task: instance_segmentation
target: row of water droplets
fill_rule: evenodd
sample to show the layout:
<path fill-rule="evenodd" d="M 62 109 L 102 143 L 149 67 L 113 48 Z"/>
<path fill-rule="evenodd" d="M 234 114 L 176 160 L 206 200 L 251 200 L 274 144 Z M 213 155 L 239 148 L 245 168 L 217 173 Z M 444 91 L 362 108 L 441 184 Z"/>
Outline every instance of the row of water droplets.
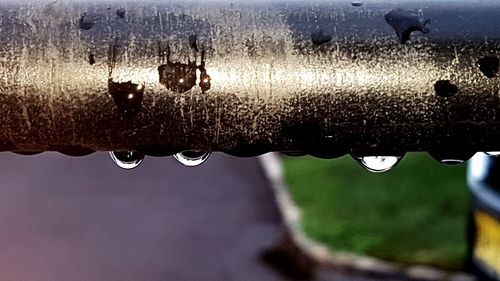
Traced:
<path fill-rule="evenodd" d="M 363 156 L 351 155 L 353 159 L 357 161 L 360 165 L 369 171 L 376 173 L 380 173 L 388 171 L 394 168 L 403 159 L 404 154 L 400 155 L 388 156 Z M 138 167 L 143 161 L 145 157 L 145 154 L 131 150 L 129 151 L 118 151 L 110 152 L 112 160 L 121 168 L 129 170 Z M 201 165 L 209 158 L 211 154 L 210 152 L 191 151 L 184 151 L 174 155 L 175 159 L 182 164 L 189 167 L 193 167 Z M 468 157 L 462 157 L 465 159 L 458 159 L 454 157 L 435 157 L 440 162 L 446 165 L 453 165 L 462 164 L 467 161 Z M 449 81 L 437 81 L 443 83 L 437 83 L 435 86 L 436 90 L 444 88 L 444 90 L 448 89 Z M 364 6 L 364 1 L 360 0 L 351 0 L 351 6 L 356 7 Z M 496 152 L 487 152 L 486 154 L 497 157 L 500 156 L 500 151 Z M 125 11 L 117 11 L 117 15 L 121 18 L 125 16 Z M 183 78 L 178 81 L 182 84 L 185 82 Z M 132 99 L 133 96 L 127 95 L 128 99 Z M 82 16 L 81 24 L 85 18 Z M 80 27 L 86 29 L 84 25 Z M 449 90 L 444 93 L 448 94 Z M 91 25 L 87 27 L 90 29 Z M 451 91 L 452 93 L 457 91 Z"/>
<path fill-rule="evenodd" d="M 115 164 L 121 168 L 126 170 L 130 170 L 135 168 L 139 166 L 143 161 L 145 157 L 145 154 L 137 151 L 131 150 L 125 151 L 110 151 L 109 153 L 111 157 Z M 200 165 L 207 161 L 211 154 L 211 152 L 193 151 L 185 151 L 172 155 L 176 160 L 185 166 L 190 167 L 195 167 Z"/>
<path fill-rule="evenodd" d="M 386 172 L 396 167 L 399 162 L 403 159 L 404 155 L 396 156 L 366 156 L 360 157 L 353 155 L 351 155 L 360 165 L 366 169 L 371 172 L 378 173 Z M 437 159 L 441 163 L 448 166 L 457 165 L 465 163 L 469 159 L 460 159 L 448 157 L 437 157 L 431 154 L 431 156 Z M 498 154 L 500 157 L 500 152 Z"/>
<path fill-rule="evenodd" d="M 396 156 L 365 156 L 361 157 L 353 155 L 351 155 L 353 159 L 357 161 L 360 165 L 369 171 L 376 173 L 380 173 L 388 171 L 392 169 L 403 159 L 404 155 Z M 469 157 L 464 157 L 464 159 L 460 159 L 451 157 L 437 157 L 431 154 L 435 158 L 441 163 L 449 166 L 462 164 L 466 162 Z M 489 152 L 484 152 L 489 156 L 496 157 L 500 157 L 500 151 L 493 151 Z"/>
<path fill-rule="evenodd" d="M 394 156 L 357 156 L 351 154 L 352 158 L 358 162 L 363 167 L 367 170 L 374 173 L 381 173 L 386 172 L 394 168 L 403 159 L 404 155 Z M 143 161 L 145 157 L 145 154 L 134 150 L 129 150 L 127 151 L 113 151 L 109 152 L 112 159 L 120 168 L 130 170 L 139 166 Z M 208 160 L 211 155 L 211 152 L 196 151 L 185 151 L 172 155 L 176 160 L 183 165 L 189 167 L 194 167 L 199 166 Z M 465 163 L 468 159 L 461 159 L 443 158 L 438 160 L 443 164 L 448 165 L 456 165 Z M 493 152 L 486 152 L 487 155 L 496 157 L 500 157 L 500 151 Z"/>

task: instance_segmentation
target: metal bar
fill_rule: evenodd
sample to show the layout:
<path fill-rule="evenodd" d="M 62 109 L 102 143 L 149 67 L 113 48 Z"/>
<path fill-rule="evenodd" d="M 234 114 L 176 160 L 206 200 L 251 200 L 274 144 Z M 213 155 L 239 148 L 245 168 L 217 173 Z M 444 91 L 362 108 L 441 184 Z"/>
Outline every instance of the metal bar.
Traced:
<path fill-rule="evenodd" d="M 434 1 L 278 1 L 157 1 L 30 1 L 0 1 L 0 150 L 33 151 L 57 150 L 69 154 L 83 154 L 87 151 L 129 149 L 141 150 L 150 155 L 167 155 L 185 149 L 222 151 L 241 156 L 250 156 L 269 151 L 302 151 L 324 157 L 334 157 L 350 152 L 363 155 L 387 155 L 411 151 L 428 151 L 447 154 L 467 154 L 476 151 L 500 150 L 500 124 L 498 72 L 500 43 L 500 2 L 465 0 L 452 2 Z"/>

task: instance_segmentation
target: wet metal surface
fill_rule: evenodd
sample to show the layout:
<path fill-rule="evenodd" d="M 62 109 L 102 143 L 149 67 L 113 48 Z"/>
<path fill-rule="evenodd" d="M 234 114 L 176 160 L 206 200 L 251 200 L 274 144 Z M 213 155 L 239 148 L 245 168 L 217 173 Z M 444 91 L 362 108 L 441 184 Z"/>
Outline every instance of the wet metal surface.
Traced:
<path fill-rule="evenodd" d="M 358 155 L 398 155 L 407 151 L 426 150 L 472 151 L 500 150 L 500 129 L 499 88 L 497 75 L 500 44 L 500 3 L 496 1 L 338 1 L 288 2 L 278 0 L 252 3 L 213 1 L 198 2 L 158 1 L 26 1 L 0 1 L 0 150 L 41 151 L 73 146 L 88 150 L 138 150 L 157 155 L 173 154 L 184 150 L 221 151 L 240 156 L 250 156 L 273 150 L 309 153 L 326 158 L 352 152 Z M 113 95 L 113 86 L 135 93 L 130 87 L 140 85 L 141 100 L 129 108 Z"/>

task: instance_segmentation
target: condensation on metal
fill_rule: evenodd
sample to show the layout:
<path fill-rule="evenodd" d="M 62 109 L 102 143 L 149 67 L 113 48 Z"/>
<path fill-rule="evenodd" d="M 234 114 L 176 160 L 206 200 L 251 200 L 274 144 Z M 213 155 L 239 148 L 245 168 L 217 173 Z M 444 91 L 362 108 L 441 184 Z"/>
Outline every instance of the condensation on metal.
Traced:
<path fill-rule="evenodd" d="M 29 151 L 57 150 L 76 155 L 89 150 L 113 150 L 134 149 L 158 156 L 170 155 L 183 150 L 223 151 L 241 156 L 250 156 L 273 150 L 286 151 L 302 151 L 324 157 L 334 157 L 353 151 L 360 155 L 380 155 L 384 153 L 412 151 L 459 151 L 500 150 L 499 83 L 497 76 L 500 47 L 500 1 L 355 1 L 281 1 L 186 1 L 25 1 L 0 1 L 0 142 L 2 150 Z"/>

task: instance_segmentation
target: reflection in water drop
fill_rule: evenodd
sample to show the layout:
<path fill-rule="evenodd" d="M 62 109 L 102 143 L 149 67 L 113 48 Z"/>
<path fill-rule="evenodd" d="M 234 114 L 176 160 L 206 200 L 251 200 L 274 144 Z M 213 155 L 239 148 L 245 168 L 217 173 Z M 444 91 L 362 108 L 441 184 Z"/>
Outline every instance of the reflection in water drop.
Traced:
<path fill-rule="evenodd" d="M 127 117 L 131 117 L 135 115 L 140 111 L 144 94 L 145 87 L 141 84 L 135 84 L 130 81 L 123 83 L 118 83 L 114 82 L 110 79 L 108 82 L 108 87 L 109 93 L 112 97 L 119 110 Z"/>
<path fill-rule="evenodd" d="M 184 151 L 173 155 L 175 156 L 173 157 L 178 161 L 185 166 L 191 167 L 195 167 L 200 165 L 204 163 L 210 156 L 212 152 L 194 151 Z"/>
<path fill-rule="evenodd" d="M 137 167 L 143 162 L 145 155 L 142 153 L 135 151 L 131 150 L 129 151 L 117 151 L 109 152 L 112 159 L 120 168 L 124 169 L 129 170 L 133 169 Z"/>
<path fill-rule="evenodd" d="M 443 164 L 452 166 L 450 165 L 457 165 L 462 164 L 466 162 L 466 160 L 458 159 L 440 159 L 442 160 L 438 160 Z"/>
<path fill-rule="evenodd" d="M 369 171 L 376 173 L 380 173 L 388 171 L 395 167 L 400 161 L 404 157 L 398 156 L 368 156 L 360 157 L 352 156 L 358 163 Z"/>
<path fill-rule="evenodd" d="M 457 165 L 465 163 L 468 160 L 476 153 L 472 152 L 458 152 L 436 151 L 431 151 L 430 150 L 429 155 L 437 161 L 443 164 L 451 166 L 452 165 Z"/>

